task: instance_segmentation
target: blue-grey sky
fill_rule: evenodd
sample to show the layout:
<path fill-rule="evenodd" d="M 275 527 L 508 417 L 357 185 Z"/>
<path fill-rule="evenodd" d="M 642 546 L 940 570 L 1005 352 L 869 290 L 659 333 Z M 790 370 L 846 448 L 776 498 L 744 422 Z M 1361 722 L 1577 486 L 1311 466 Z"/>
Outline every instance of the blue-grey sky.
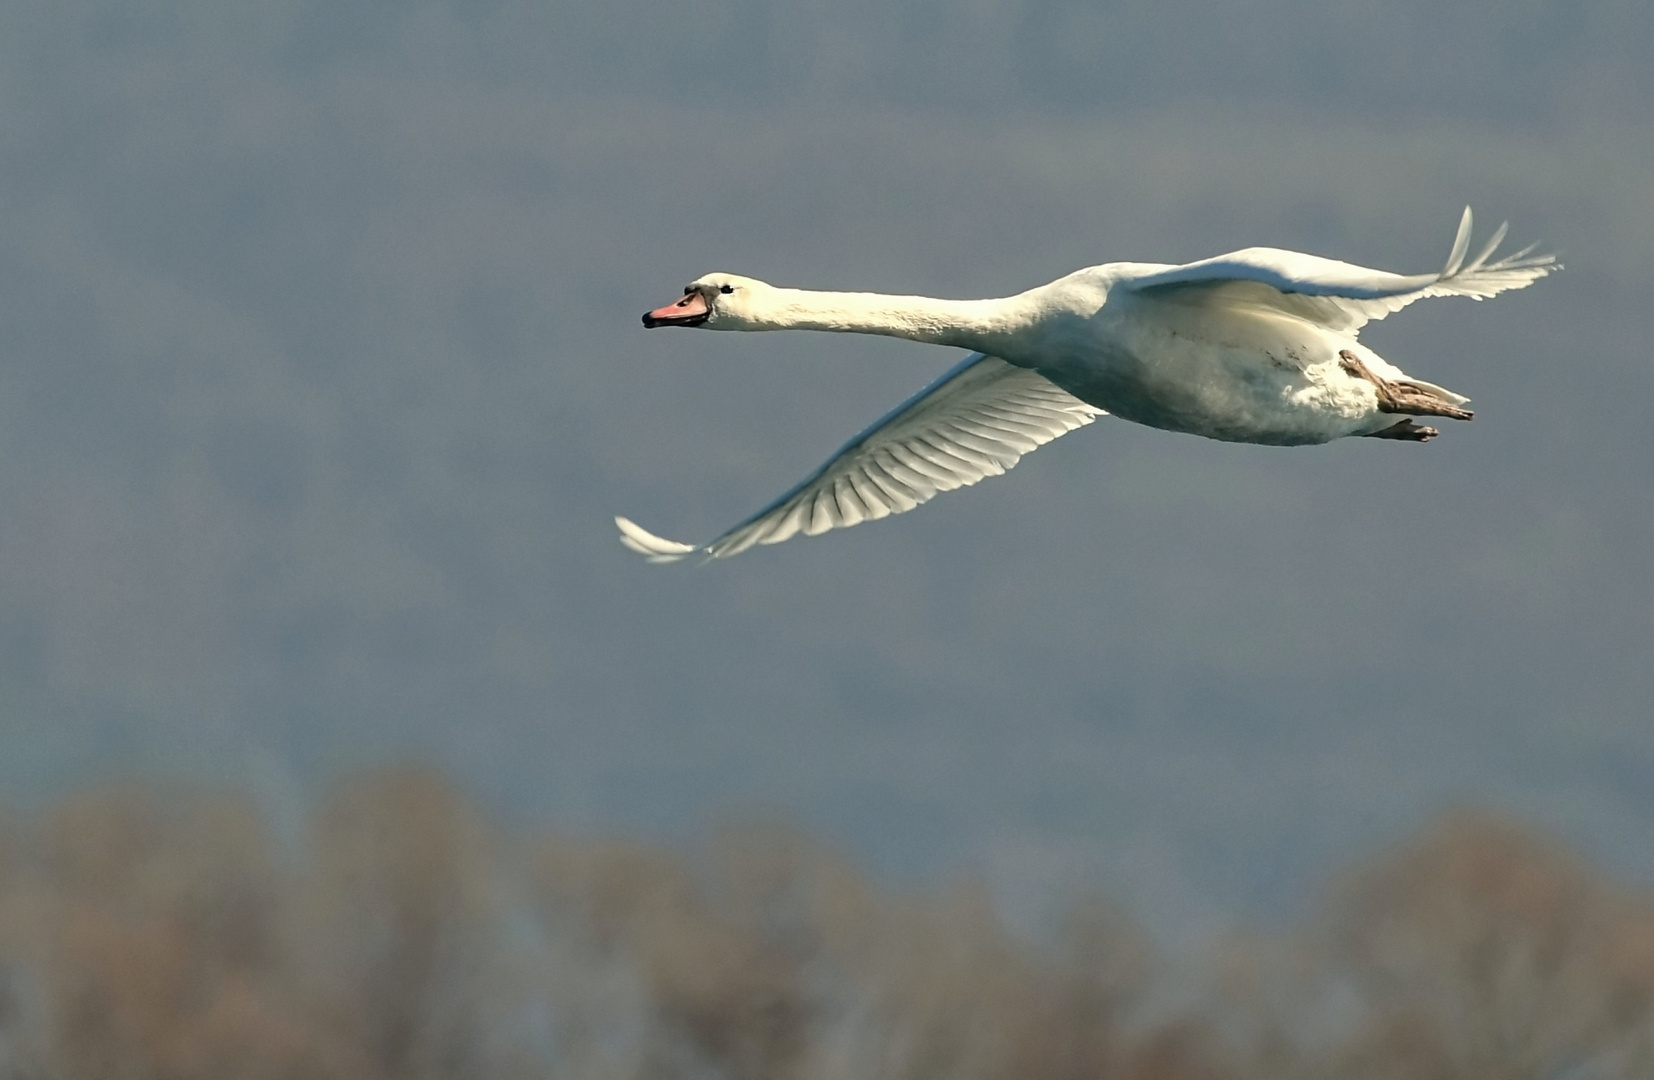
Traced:
<path fill-rule="evenodd" d="M 1454 802 L 1486 802 L 1540 822 L 1622 873 L 1654 881 L 1654 463 L 1651 260 L 1654 255 L 1654 9 L 1635 3 L 1220 3 L 926 2 L 314 4 L 292 0 L 243 9 L 183 3 L 16 4 L 0 16 L 0 784 L 18 802 L 130 768 L 252 785 L 279 810 L 347 768 L 413 757 L 435 762 L 515 821 L 675 839 L 730 814 L 781 813 L 829 835 L 893 878 L 985 872 L 1014 907 L 1035 912 L 1079 882 L 1098 884 L 1173 936 L 1290 912 L 1329 871 Z M 1230 446 L 1105 420 L 1031 456 L 1014 473 L 892 520 L 699 568 L 646 567 L 614 542 L 617 511 L 667 535 L 701 540 L 765 502 L 891 404 L 955 361 L 947 350 L 861 338 L 642 331 L 636 316 L 715 268 L 805 287 L 998 296 L 1113 258 L 1181 261 L 1264 243 L 1412 273 L 1438 266 L 1464 203 L 1563 254 L 1565 274 L 1488 303 L 1436 300 L 1369 327 L 1365 339 L 1412 373 L 1472 395 L 1479 417 L 1426 446 L 1355 441 L 1312 450 Z"/>

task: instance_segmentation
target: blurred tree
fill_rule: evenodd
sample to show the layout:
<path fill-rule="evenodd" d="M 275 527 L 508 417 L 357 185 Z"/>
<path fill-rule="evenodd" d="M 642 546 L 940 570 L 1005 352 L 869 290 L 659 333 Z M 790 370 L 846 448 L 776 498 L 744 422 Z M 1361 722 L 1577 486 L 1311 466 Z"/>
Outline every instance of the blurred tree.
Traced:
<path fill-rule="evenodd" d="M 121 784 L 69 800 L 47 819 L 39 845 L 44 878 L 34 883 L 35 901 L 21 907 L 42 950 L 34 953 L 35 973 L 44 987 L 45 1059 L 34 1066 L 47 1075 L 66 1077 L 292 1078 L 347 1075 L 339 1048 L 317 1039 L 299 1002 L 286 993 L 274 943 L 274 919 L 282 899 L 258 814 L 247 801 L 222 795 L 180 794 Z"/>
<path fill-rule="evenodd" d="M 729 830 L 696 859 L 619 841 L 549 836 L 521 845 L 506 841 L 436 773 L 405 768 L 347 778 L 316 813 L 308 846 L 285 855 L 272 849 L 254 806 L 235 796 L 122 784 L 96 789 L 63 803 L 36 825 L 0 819 L 0 1077 L 127 1078 L 401 1078 L 558 1076 L 579 1080 L 933 1080 L 1401 1080 L 1642 1080 L 1654 1074 L 1654 899 L 1609 884 L 1557 846 L 1494 816 L 1461 812 L 1346 876 L 1309 929 L 1277 938 L 1235 935 L 1215 950 L 1200 995 L 1113 906 L 1095 897 L 1075 906 L 1060 935 L 1041 946 L 1008 933 L 984 888 L 968 880 L 937 892 L 887 894 L 841 856 L 784 827 Z"/>
<path fill-rule="evenodd" d="M 362 1053 L 377 1076 L 403 1078 L 485 1075 L 505 1069 L 488 1035 L 495 1009 L 509 1009 L 513 985 L 502 941 L 503 887 L 496 866 L 497 841 L 478 813 L 433 771 L 411 768 L 363 776 L 341 784 L 316 817 L 310 867 L 302 882 L 294 944 L 307 961 L 302 977 L 327 1008 L 326 1025 Z"/>
<path fill-rule="evenodd" d="M 1350 876 L 1329 906 L 1327 929 L 1334 962 L 1354 982 L 1372 1010 L 1368 1030 L 1348 1049 L 1351 1076 L 1545 1078 L 1573 1075 L 1654 1076 L 1654 905 L 1609 886 L 1556 845 L 1487 814 L 1460 812 L 1438 821 L 1424 836 Z"/>

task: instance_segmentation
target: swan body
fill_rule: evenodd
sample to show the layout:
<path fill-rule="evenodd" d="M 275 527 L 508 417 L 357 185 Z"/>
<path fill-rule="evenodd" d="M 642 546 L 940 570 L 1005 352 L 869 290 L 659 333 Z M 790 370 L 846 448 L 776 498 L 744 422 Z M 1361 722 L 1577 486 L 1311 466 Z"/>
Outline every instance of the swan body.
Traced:
<path fill-rule="evenodd" d="M 1480 299 L 1527 285 L 1558 268 L 1554 257 L 1524 251 L 1489 262 L 1506 232 L 1503 225 L 1475 257 L 1467 259 L 1473 218 L 1466 207 L 1448 261 L 1440 273 L 1404 276 L 1277 248 L 1252 248 L 1185 265 L 1118 262 L 1089 267 L 1012 297 L 958 301 L 909 296 L 788 289 L 732 274 L 709 274 L 688 285 L 682 299 L 643 315 L 645 326 L 693 326 L 730 331 L 797 330 L 876 334 L 971 350 L 971 355 L 853 439 L 809 477 L 753 516 L 703 546 L 683 544 L 656 536 L 625 518 L 616 518 L 623 544 L 657 562 L 733 555 L 750 547 L 905 512 L 937 494 L 1004 471 L 1037 446 L 1109 413 L 1144 425 L 1227 441 L 1279 445 L 1318 444 L 1353 435 L 1423 442 L 1438 432 L 1412 423 L 1412 415 L 1471 419 L 1462 395 L 1408 376 L 1359 342 L 1359 328 L 1424 297 L 1458 295 Z"/>

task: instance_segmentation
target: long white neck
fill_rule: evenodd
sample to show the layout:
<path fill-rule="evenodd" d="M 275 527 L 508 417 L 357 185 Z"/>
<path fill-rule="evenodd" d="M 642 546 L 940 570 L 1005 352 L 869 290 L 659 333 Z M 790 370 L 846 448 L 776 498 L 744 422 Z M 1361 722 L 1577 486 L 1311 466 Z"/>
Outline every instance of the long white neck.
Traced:
<path fill-rule="evenodd" d="M 948 300 L 916 296 L 899 296 L 871 293 L 829 292 L 771 287 L 759 310 L 748 312 L 731 329 L 758 330 L 799 329 L 889 336 L 936 344 L 991 351 L 996 343 L 1034 321 L 1032 306 L 1021 297 L 978 300 Z"/>

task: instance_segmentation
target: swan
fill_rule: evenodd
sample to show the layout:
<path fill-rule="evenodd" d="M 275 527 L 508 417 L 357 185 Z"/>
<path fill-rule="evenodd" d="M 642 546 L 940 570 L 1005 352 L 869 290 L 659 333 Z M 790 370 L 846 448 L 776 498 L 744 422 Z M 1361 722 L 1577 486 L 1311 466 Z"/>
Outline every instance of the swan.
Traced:
<path fill-rule="evenodd" d="M 1149 426 L 1227 441 L 1275 445 L 1313 445 L 1353 435 L 1422 443 L 1440 434 L 1412 417 L 1473 418 L 1460 394 L 1408 376 L 1357 341 L 1359 328 L 1428 296 L 1467 296 L 1478 300 L 1530 284 L 1560 267 L 1553 255 L 1532 255 L 1533 246 L 1489 262 L 1508 231 L 1505 225 L 1470 259 L 1473 212 L 1466 206 L 1447 263 L 1439 273 L 1404 276 L 1289 250 L 1255 247 L 1183 265 L 1119 262 L 1088 267 L 1013 297 L 966 300 L 783 288 L 729 273 L 711 273 L 688 284 L 681 299 L 643 314 L 644 326 L 740 331 L 805 330 L 882 335 L 971 350 L 970 355 L 852 439 L 811 475 L 749 518 L 701 546 L 666 540 L 623 517 L 615 518 L 623 545 L 657 563 L 732 556 L 750 548 L 903 513 L 944 492 L 1005 472 L 1033 449 L 1108 414 Z"/>

